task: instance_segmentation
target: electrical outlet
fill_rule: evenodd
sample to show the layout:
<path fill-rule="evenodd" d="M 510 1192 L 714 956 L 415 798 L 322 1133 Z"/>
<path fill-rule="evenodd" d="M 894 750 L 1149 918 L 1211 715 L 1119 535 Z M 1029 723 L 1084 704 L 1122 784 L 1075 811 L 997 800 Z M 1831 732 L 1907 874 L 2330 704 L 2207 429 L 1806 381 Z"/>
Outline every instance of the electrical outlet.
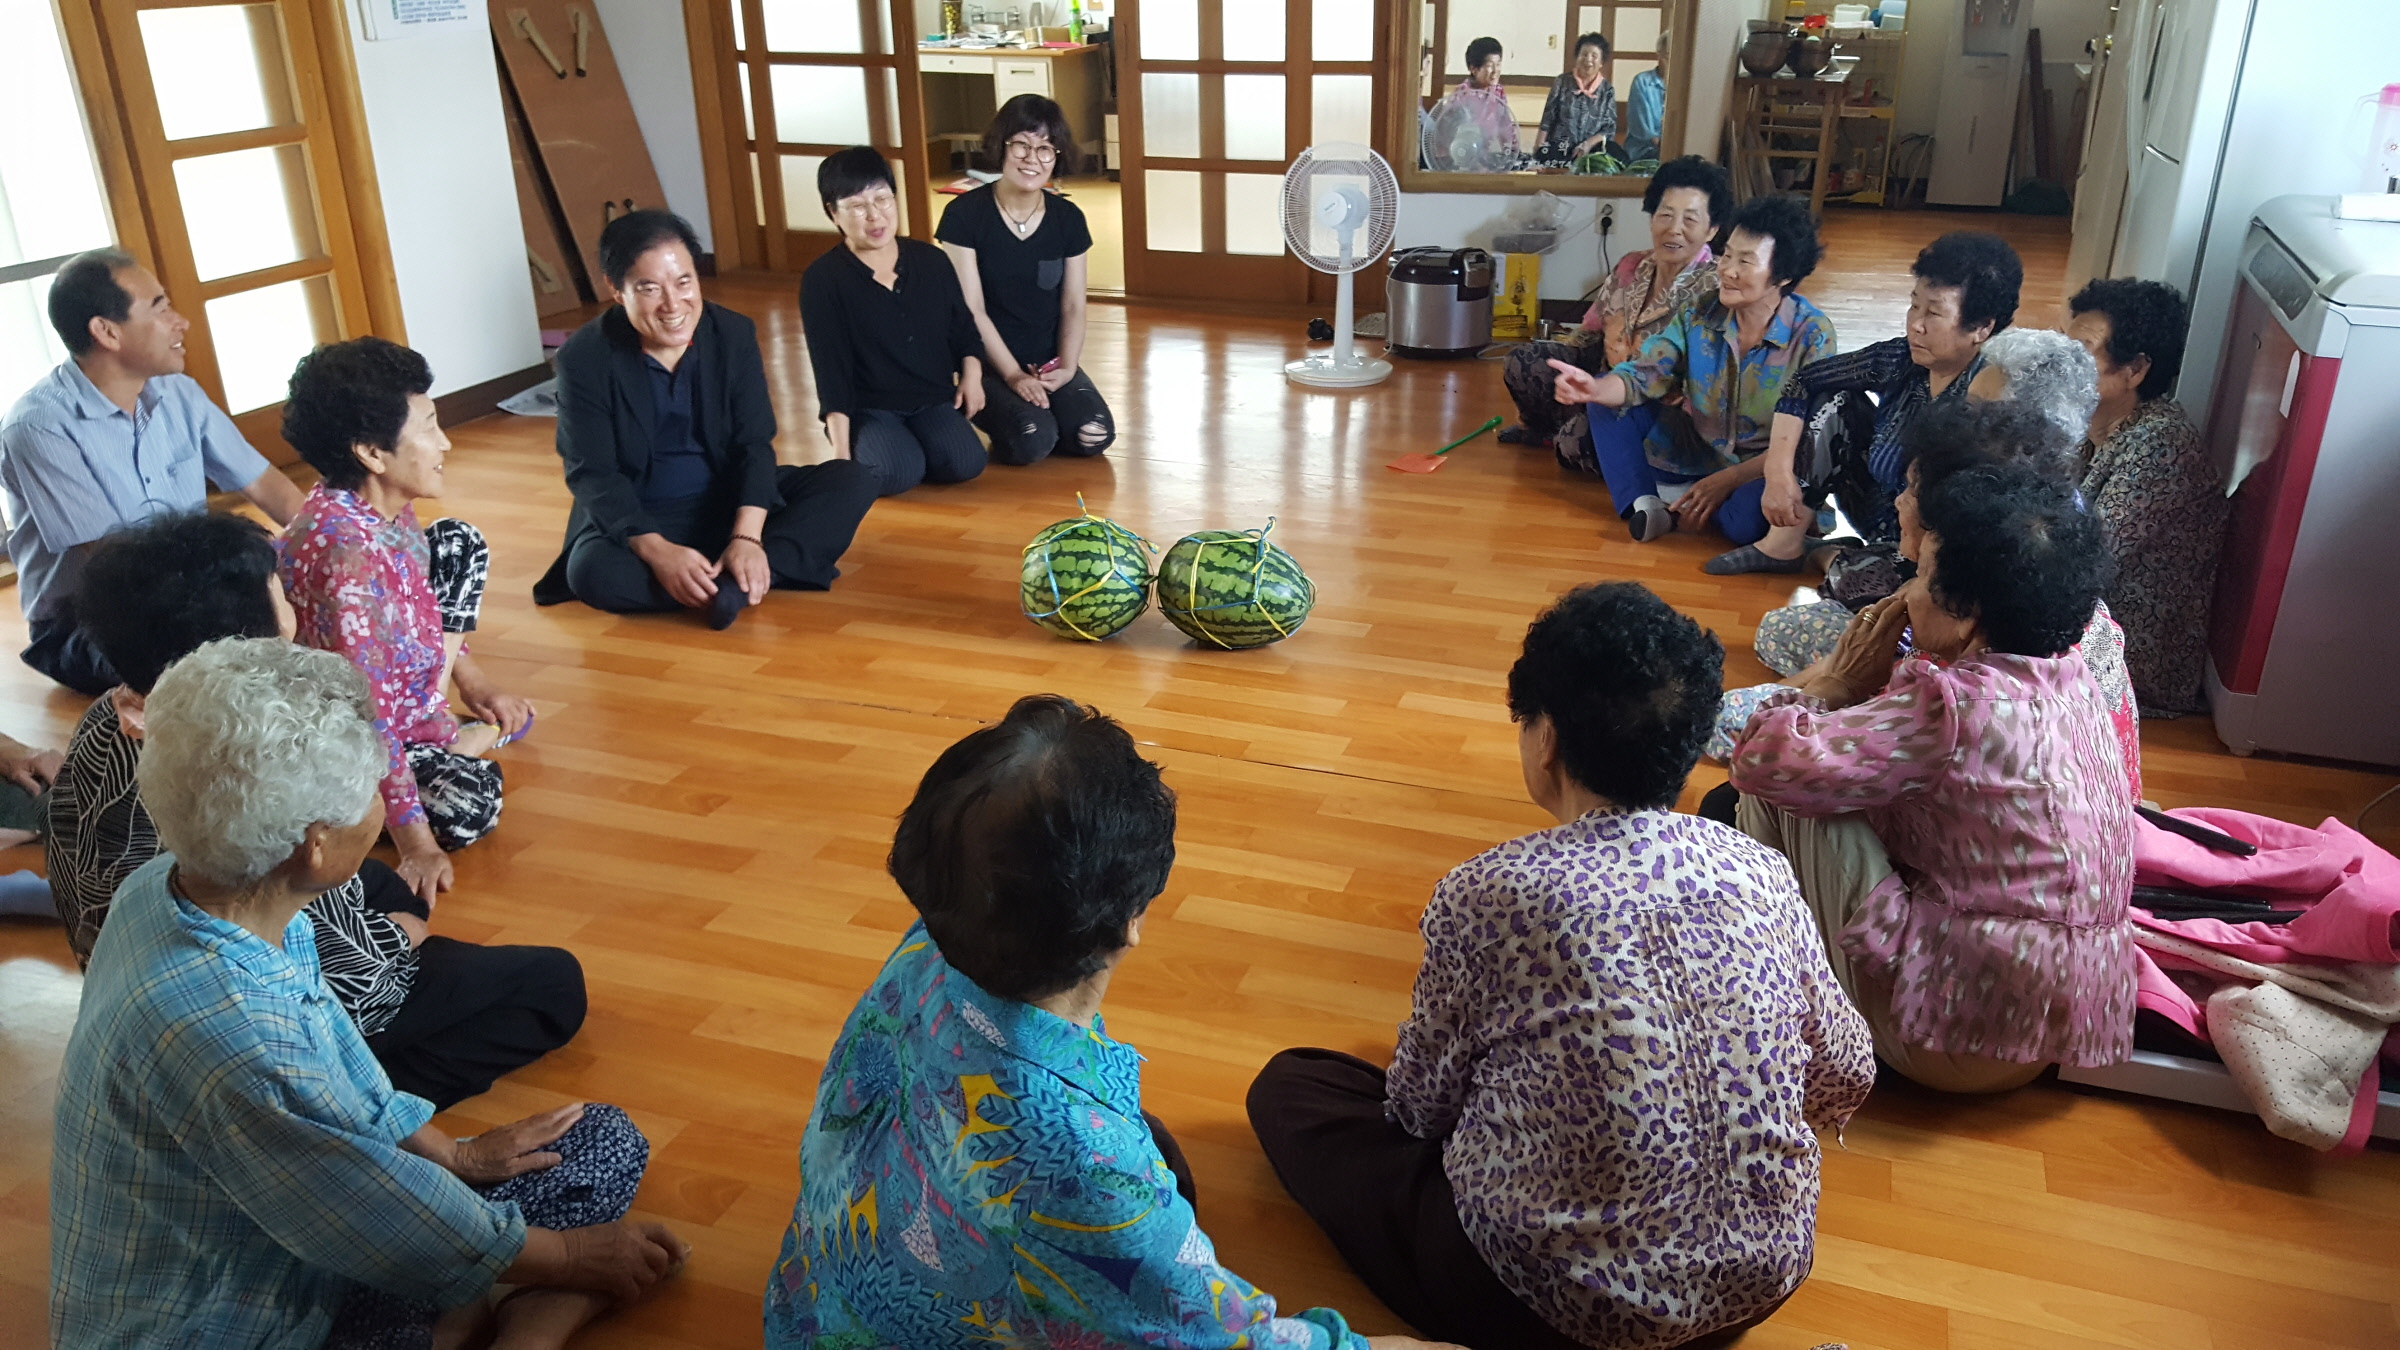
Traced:
<path fill-rule="evenodd" d="M 1613 202 L 1601 202 L 1596 210 L 1601 229 L 1604 233 L 1612 229 L 1615 216 L 1615 206 Z"/>

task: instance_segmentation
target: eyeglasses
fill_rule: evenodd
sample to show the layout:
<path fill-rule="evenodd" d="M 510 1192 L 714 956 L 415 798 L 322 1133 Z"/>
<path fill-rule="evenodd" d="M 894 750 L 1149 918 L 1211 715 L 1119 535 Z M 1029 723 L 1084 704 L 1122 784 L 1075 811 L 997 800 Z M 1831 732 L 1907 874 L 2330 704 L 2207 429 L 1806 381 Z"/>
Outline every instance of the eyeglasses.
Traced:
<path fill-rule="evenodd" d="M 896 199 L 888 190 L 844 199 L 834 206 L 835 214 L 857 219 L 889 214 L 896 210 Z"/>
<path fill-rule="evenodd" d="M 1030 160 L 1037 163 L 1047 164 L 1056 161 L 1058 151 L 1047 143 L 1037 143 L 1020 140 L 1012 140 L 1007 143 L 1006 148 L 1012 157 Z"/>

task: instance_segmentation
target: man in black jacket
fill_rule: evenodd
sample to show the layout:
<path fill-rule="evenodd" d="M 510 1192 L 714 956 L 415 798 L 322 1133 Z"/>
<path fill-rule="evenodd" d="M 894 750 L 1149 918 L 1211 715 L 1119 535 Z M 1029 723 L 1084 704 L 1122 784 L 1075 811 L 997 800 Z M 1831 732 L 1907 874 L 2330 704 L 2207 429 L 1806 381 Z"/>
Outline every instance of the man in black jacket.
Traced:
<path fill-rule="evenodd" d="M 806 466 L 778 466 L 772 444 L 776 426 L 753 322 L 701 298 L 692 227 L 671 212 L 644 210 L 618 218 L 601 235 L 600 263 L 619 304 L 578 330 L 558 352 L 558 449 L 575 502 L 563 551 L 533 592 L 544 605 L 575 599 L 611 613 L 703 609 L 713 628 L 725 628 L 772 587 L 826 589 L 877 491 L 873 476 L 847 458 Z"/>

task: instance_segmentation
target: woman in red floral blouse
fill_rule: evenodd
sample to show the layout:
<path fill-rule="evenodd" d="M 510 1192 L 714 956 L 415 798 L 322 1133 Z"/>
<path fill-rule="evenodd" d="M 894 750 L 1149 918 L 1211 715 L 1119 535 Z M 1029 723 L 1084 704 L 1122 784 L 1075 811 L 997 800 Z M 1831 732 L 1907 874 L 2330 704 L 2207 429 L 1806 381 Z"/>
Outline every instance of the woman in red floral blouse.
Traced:
<path fill-rule="evenodd" d="M 475 527 L 452 517 L 421 528 L 411 502 L 441 496 L 447 440 L 437 423 L 427 362 L 415 351 L 372 337 L 319 348 L 299 364 L 290 383 L 282 434 L 323 475 L 284 534 L 282 572 L 303 644 L 345 655 L 368 676 L 391 753 L 381 790 L 402 878 L 430 903 L 454 876 L 446 854 L 474 842 L 495 827 L 501 806 L 502 771 L 481 756 L 522 736 L 534 717 L 527 701 L 499 689 L 473 660 L 464 639 L 476 626 L 489 560 L 488 546 Z M 461 724 L 449 710 L 446 689 L 451 685 L 477 721 Z"/>

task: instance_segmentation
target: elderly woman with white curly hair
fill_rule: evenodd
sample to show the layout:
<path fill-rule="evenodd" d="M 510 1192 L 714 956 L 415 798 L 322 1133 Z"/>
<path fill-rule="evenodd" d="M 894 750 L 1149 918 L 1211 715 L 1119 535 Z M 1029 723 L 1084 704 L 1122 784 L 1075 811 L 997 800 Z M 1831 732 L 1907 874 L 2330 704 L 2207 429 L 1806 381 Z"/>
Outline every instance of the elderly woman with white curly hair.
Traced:
<path fill-rule="evenodd" d="M 92 952 L 82 1004 L 59 1078 L 52 1183 L 51 1343 L 63 1346 L 435 1347 L 487 1334 L 509 1350 L 558 1346 L 615 1300 L 635 1297 L 679 1265 L 686 1248 L 662 1225 L 622 1221 L 647 1161 L 647 1142 L 616 1107 L 574 1104 L 460 1141 L 430 1126 L 428 1102 L 395 1090 L 319 976 L 307 906 L 352 875 L 383 827 L 378 784 L 388 763 L 366 680 L 343 658 L 267 638 L 212 642 L 165 671 L 149 696 L 138 786 L 166 851 L 126 880 Z M 493 1312 L 483 1301 L 496 1281 L 518 1286 Z"/>

